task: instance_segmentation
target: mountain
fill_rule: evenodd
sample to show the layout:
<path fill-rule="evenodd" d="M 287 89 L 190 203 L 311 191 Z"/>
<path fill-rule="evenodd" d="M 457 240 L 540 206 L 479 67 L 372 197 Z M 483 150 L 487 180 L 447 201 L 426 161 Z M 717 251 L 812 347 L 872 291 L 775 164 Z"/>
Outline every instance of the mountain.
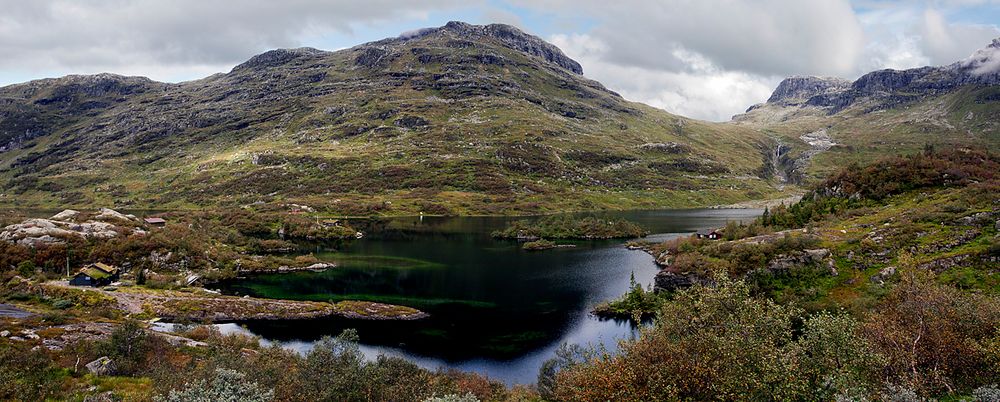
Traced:
<path fill-rule="evenodd" d="M 111 205 L 136 208 L 182 208 L 297 203 L 340 214 L 547 212 L 551 210 L 691 206 L 764 197 L 778 192 L 757 175 L 766 138 L 750 129 L 689 119 L 625 99 L 582 75 L 582 67 L 551 44 L 506 25 L 477 26 L 453 21 L 442 27 L 426 29 L 332 53 L 309 48 L 273 50 L 253 57 L 226 73 L 177 84 L 106 74 L 45 79 L 0 88 L 0 203 L 36 207 Z"/>
<path fill-rule="evenodd" d="M 751 106 L 744 114 L 733 116 L 734 124 L 754 128 L 775 140 L 769 156 L 774 174 L 779 180 L 794 182 L 814 181 L 849 163 L 871 161 L 884 154 L 915 152 L 926 145 L 984 147 L 996 149 L 1000 143 L 1000 38 L 965 59 L 946 66 L 869 72 L 853 82 L 837 78 L 817 77 L 791 77 L 782 81 L 767 102 Z"/>
<path fill-rule="evenodd" d="M 228 72 L 182 83 L 163 83 L 144 78 L 104 74 L 44 79 L 0 88 L 0 206 L 47 208 L 112 206 L 120 208 L 176 209 L 257 205 L 259 209 L 303 204 L 331 214 L 503 214 L 610 208 L 616 209 L 702 206 L 780 196 L 836 167 L 884 153 L 921 148 L 926 143 L 995 145 L 1000 91 L 996 83 L 994 44 L 969 59 L 947 67 L 875 72 L 853 82 L 797 76 L 782 83 L 769 101 L 726 123 L 693 120 L 628 100 L 583 75 L 584 69 L 555 46 L 508 25 L 477 26 L 453 21 L 443 27 L 424 29 L 334 52 L 309 48 L 272 50 L 253 57 Z"/>

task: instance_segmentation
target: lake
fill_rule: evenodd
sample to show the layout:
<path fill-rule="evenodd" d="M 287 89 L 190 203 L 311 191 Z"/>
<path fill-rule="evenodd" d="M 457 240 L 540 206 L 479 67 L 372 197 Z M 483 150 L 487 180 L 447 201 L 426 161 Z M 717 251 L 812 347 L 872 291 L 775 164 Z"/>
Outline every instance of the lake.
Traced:
<path fill-rule="evenodd" d="M 649 285 L 658 270 L 648 253 L 624 249 L 624 240 L 604 241 L 571 241 L 578 247 L 529 252 L 522 250 L 517 242 L 491 239 L 490 233 L 521 217 L 414 217 L 372 221 L 351 222 L 367 234 L 364 239 L 341 244 L 303 244 L 321 260 L 338 263 L 338 267 L 324 271 L 260 275 L 219 284 L 221 290 L 228 294 L 321 301 L 366 300 L 413 306 L 431 314 L 427 319 L 407 322 L 350 320 L 337 318 L 293 321 L 254 321 L 222 325 L 224 331 L 246 332 L 303 352 L 322 336 L 335 335 L 348 328 L 357 329 L 363 350 L 369 358 L 380 353 L 404 357 L 426 368 L 450 368 L 481 373 L 510 384 L 533 383 L 542 364 L 562 342 L 602 346 L 615 351 L 619 339 L 637 335 L 630 323 L 596 319 L 589 313 L 595 304 L 621 296 L 628 288 L 632 275 L 640 284 Z M 761 209 L 692 209 L 686 210 L 629 211 L 588 214 L 634 221 L 654 233 L 646 240 L 664 240 L 703 228 L 724 226 L 728 220 L 744 221 L 760 215 Z"/>

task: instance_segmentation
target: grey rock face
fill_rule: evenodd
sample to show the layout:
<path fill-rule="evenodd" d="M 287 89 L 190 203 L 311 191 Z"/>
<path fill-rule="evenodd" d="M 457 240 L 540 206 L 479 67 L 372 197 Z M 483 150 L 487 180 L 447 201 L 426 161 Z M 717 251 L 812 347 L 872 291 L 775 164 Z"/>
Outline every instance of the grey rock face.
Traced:
<path fill-rule="evenodd" d="M 114 225 L 103 222 L 88 222 L 79 224 L 45 219 L 29 219 L 21 223 L 6 226 L 0 234 L 0 241 L 6 241 L 33 247 L 40 244 L 49 244 L 64 243 L 65 239 L 74 237 L 91 238 L 110 238 L 119 235 Z"/>
<path fill-rule="evenodd" d="M 95 375 L 99 376 L 112 375 L 115 371 L 115 367 L 113 362 L 108 356 L 103 356 L 85 365 L 88 371 Z"/>
<path fill-rule="evenodd" d="M 786 272 L 795 269 L 808 266 L 816 266 L 821 264 L 830 254 L 829 249 L 814 249 L 812 250 L 806 250 L 785 255 L 780 255 L 769 262 L 767 268 L 770 272 Z"/>
<path fill-rule="evenodd" d="M 710 279 L 691 273 L 680 274 L 671 272 L 667 270 L 661 270 L 654 278 L 654 287 L 656 291 L 673 291 L 688 288 L 695 285 L 709 285 L 713 283 Z"/>
<path fill-rule="evenodd" d="M 484 36 L 496 39 L 506 47 L 513 49 L 538 57 L 562 67 L 576 74 L 583 75 L 583 70 L 579 63 L 566 56 L 559 48 L 533 35 L 528 34 L 512 26 L 502 24 L 476 25 L 456 21 L 452 21 L 440 28 L 436 28 L 421 30 L 417 32 L 401 36 L 400 39 L 405 40 L 441 32 L 448 32 L 468 40 L 481 40 Z M 498 62 L 498 59 L 490 59 L 486 62 Z"/>
<path fill-rule="evenodd" d="M 782 81 L 766 103 L 784 106 L 812 106 L 826 109 L 832 114 L 862 102 L 866 104 L 866 113 L 908 103 L 924 97 L 948 92 L 965 85 L 989 86 L 1000 85 L 1000 39 L 995 39 L 992 43 L 966 59 L 946 66 L 917 68 L 904 70 L 885 69 L 871 72 L 862 76 L 853 82 L 836 78 L 804 77 L 791 77 Z M 761 107 L 755 105 L 749 108 L 748 112 Z"/>
<path fill-rule="evenodd" d="M 801 104 L 811 98 L 816 96 L 825 95 L 842 92 L 850 88 L 851 82 L 847 80 L 838 78 L 803 76 L 788 77 L 780 83 L 767 102 L 772 103 L 779 103 L 788 105 Z"/>
<path fill-rule="evenodd" d="M 297 59 L 321 57 L 330 53 L 313 48 L 304 47 L 295 49 L 278 49 L 265 52 L 251 58 L 247 61 L 238 65 L 231 70 L 234 72 L 249 69 L 256 69 L 280 66 L 287 64 Z"/>

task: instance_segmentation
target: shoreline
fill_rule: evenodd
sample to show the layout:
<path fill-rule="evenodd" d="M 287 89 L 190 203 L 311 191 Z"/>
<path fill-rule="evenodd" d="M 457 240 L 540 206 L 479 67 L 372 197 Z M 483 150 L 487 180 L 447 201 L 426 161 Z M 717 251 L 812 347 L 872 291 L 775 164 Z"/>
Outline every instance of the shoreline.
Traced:
<path fill-rule="evenodd" d="M 773 199 L 754 200 L 750 200 L 738 203 L 719 205 L 714 205 L 706 208 L 711 209 L 756 209 L 773 208 L 782 205 L 789 206 L 801 200 L 805 193 L 786 197 Z"/>
<path fill-rule="evenodd" d="M 193 288 L 189 291 L 175 290 L 159 290 L 131 287 L 119 287 L 114 290 L 70 286 L 66 281 L 51 281 L 38 285 L 43 288 L 97 293 L 113 300 L 119 309 L 130 315 L 142 315 L 159 318 L 166 322 L 182 321 L 205 322 L 226 322 L 250 320 L 289 320 L 334 317 L 369 320 L 391 320 L 410 321 L 429 317 L 427 313 L 411 307 L 381 303 L 351 300 L 334 303 L 220 295 L 201 288 Z"/>
<path fill-rule="evenodd" d="M 631 208 L 617 209 L 569 209 L 552 212 L 542 213 L 510 214 L 422 214 L 409 212 L 397 214 L 375 215 L 331 215 L 321 214 L 309 215 L 322 219 L 342 219 L 355 220 L 432 217 L 432 218 L 449 217 L 475 218 L 490 217 L 536 217 L 565 214 L 590 213 L 599 213 L 641 211 L 675 210 L 712 209 L 752 209 L 756 207 L 745 206 L 760 203 L 772 203 L 777 206 L 782 200 L 794 199 L 798 200 L 803 194 L 799 194 L 781 198 L 761 199 L 753 199 L 731 204 L 711 204 L 695 205 L 684 207 Z M 219 206 L 215 207 L 189 208 L 136 208 L 118 207 L 113 209 L 126 212 L 153 212 L 157 213 L 178 212 L 201 212 L 225 209 L 225 207 Z M 67 208 L 81 210 L 100 208 L 99 206 L 41 207 L 16 208 L 9 205 L 0 205 L 0 211 L 57 212 Z"/>

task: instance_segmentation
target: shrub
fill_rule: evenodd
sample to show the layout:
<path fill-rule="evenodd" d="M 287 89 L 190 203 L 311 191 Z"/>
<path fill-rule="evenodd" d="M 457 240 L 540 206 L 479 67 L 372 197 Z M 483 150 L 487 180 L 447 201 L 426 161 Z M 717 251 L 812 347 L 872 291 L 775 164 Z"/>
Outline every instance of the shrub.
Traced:
<path fill-rule="evenodd" d="M 936 283 L 932 274 L 910 268 L 902 274 L 900 282 L 865 322 L 865 334 L 873 343 L 877 351 L 888 359 L 884 374 L 894 383 L 905 385 L 922 394 L 934 395 L 955 390 L 970 391 L 978 386 L 987 385 L 996 379 L 997 369 L 994 356 L 988 349 L 981 346 L 1000 336 L 1000 302 L 994 297 L 964 293 L 952 287 Z"/>
<path fill-rule="evenodd" d="M 139 322 L 131 319 L 125 321 L 114 330 L 111 335 L 99 348 L 103 354 L 108 356 L 114 363 L 117 374 L 130 375 L 137 374 L 144 366 L 146 358 L 151 346 L 149 336 Z"/>
<path fill-rule="evenodd" d="M 607 400 L 722 399 L 737 400 L 794 399 L 806 386 L 804 377 L 797 375 L 793 353 L 791 323 L 799 310 L 749 297 L 749 288 L 742 282 L 733 282 L 720 275 L 716 289 L 699 287 L 678 292 L 672 302 L 665 304 L 655 327 L 642 333 L 640 341 L 623 344 L 621 356 L 605 356 L 590 364 L 576 366 L 559 374 L 557 395 L 560 399 L 583 400 Z"/>
<path fill-rule="evenodd" d="M 55 381 L 58 374 L 50 367 L 51 363 L 47 356 L 41 351 L 30 350 L 30 346 L 22 343 L 12 343 L 6 340 L 0 340 L 0 400 L 44 400 L 54 397 L 59 389 L 59 382 Z"/>
<path fill-rule="evenodd" d="M 265 402 L 273 399 L 275 393 L 271 390 L 264 390 L 255 383 L 246 380 L 246 376 L 240 372 L 224 369 L 217 369 L 215 376 L 210 382 L 200 380 L 193 383 L 181 390 L 173 390 L 164 398 L 157 398 L 157 401 L 168 402 Z"/>

